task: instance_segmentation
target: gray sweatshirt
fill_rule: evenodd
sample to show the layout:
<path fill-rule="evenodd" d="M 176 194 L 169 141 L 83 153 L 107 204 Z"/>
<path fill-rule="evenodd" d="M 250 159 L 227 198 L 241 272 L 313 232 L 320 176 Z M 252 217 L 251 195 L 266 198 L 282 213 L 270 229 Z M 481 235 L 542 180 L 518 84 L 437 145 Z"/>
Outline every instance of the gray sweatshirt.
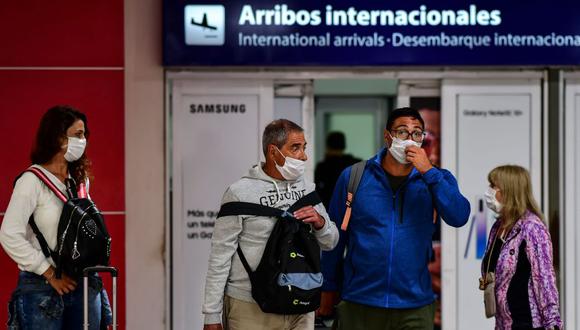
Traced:
<path fill-rule="evenodd" d="M 221 317 L 224 293 L 233 298 L 249 302 L 253 302 L 249 277 L 240 260 L 236 250 L 239 244 L 251 268 L 255 270 L 259 263 L 271 232 L 277 220 L 271 217 L 241 215 L 221 217 L 216 220 L 212 239 L 209 263 L 205 286 L 205 297 L 202 311 L 205 316 L 204 324 L 212 324 L 221 323 Z M 286 210 L 298 200 L 315 189 L 315 185 L 302 179 L 295 181 L 281 181 L 268 176 L 262 169 L 262 164 L 252 167 L 247 175 L 228 187 L 222 199 L 222 204 L 234 201 L 250 202 Z M 320 203 L 314 207 L 325 220 L 325 226 L 319 230 L 315 230 L 315 235 L 322 250 L 331 250 L 336 246 L 339 236 L 336 226 L 329 218 L 324 206 Z"/>

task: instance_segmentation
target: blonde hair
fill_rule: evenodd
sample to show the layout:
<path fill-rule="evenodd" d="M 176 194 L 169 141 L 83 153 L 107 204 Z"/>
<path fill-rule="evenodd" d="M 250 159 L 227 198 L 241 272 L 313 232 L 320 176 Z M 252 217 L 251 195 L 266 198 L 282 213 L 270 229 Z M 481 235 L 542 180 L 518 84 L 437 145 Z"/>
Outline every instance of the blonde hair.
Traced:
<path fill-rule="evenodd" d="M 501 203 L 502 207 L 500 211 L 500 217 L 502 220 L 502 227 L 509 230 L 528 210 L 536 215 L 543 221 L 544 217 L 533 195 L 530 176 L 528 171 L 523 167 L 515 165 L 505 165 L 494 168 L 488 175 L 488 181 L 494 187 L 500 190 L 502 199 Z"/>

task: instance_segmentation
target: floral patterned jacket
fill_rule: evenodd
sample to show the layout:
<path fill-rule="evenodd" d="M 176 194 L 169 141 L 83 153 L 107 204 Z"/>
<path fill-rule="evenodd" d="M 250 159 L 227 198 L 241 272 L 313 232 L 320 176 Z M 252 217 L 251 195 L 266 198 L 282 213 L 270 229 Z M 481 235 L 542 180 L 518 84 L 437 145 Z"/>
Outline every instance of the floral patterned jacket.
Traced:
<path fill-rule="evenodd" d="M 513 320 L 508 302 L 508 291 L 512 279 L 516 271 L 520 251 L 524 251 L 520 246 L 525 241 L 525 251 L 530 264 L 531 268 L 531 275 L 528 284 L 528 294 L 533 328 L 563 328 L 559 310 L 559 296 L 555 279 L 555 272 L 553 266 L 552 245 L 549 233 L 546 226 L 537 215 L 527 211 L 522 218 L 518 220 L 508 235 L 501 249 L 495 272 L 496 320 L 496 329 L 512 329 Z M 488 252 L 497 234 L 501 221 L 497 220 L 491 230 L 487 246 Z M 484 271 L 483 262 L 482 267 L 482 275 Z"/>

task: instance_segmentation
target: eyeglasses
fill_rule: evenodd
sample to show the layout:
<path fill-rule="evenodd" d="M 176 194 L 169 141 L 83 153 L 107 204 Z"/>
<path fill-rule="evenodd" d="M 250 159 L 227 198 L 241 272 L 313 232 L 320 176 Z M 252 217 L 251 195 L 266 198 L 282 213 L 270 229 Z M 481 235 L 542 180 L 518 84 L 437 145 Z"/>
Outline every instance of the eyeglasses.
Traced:
<path fill-rule="evenodd" d="M 430 148 L 433 143 L 437 140 L 438 140 L 438 137 L 437 137 L 432 133 L 430 131 L 426 130 L 425 132 L 424 130 L 424 139 L 423 137 L 422 147 L 426 148 Z"/>
<path fill-rule="evenodd" d="M 400 129 L 392 131 L 394 133 L 394 137 L 395 137 L 402 140 L 407 140 L 411 135 L 412 140 L 416 142 L 423 142 L 424 139 L 427 133 L 426 133 L 422 131 L 418 130 L 411 132 L 408 131 L 404 129 Z"/>

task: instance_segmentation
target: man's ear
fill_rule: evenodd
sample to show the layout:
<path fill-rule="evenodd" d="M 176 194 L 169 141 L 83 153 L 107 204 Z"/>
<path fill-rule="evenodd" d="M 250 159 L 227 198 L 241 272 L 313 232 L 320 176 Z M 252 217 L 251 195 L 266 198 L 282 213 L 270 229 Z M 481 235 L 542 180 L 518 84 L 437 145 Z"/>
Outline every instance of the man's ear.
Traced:
<path fill-rule="evenodd" d="M 269 144 L 268 147 L 268 153 L 272 159 L 275 159 L 277 151 L 276 150 L 276 146 L 273 144 Z"/>
<path fill-rule="evenodd" d="M 276 149 L 276 147 L 274 144 L 270 144 L 268 147 L 268 154 L 270 159 L 276 164 L 278 164 L 278 163 L 277 159 L 281 159 L 280 152 L 279 153 Z"/>
<path fill-rule="evenodd" d="M 384 141 L 386 145 L 386 146 L 390 146 L 392 142 L 392 138 L 388 130 L 386 129 L 384 129 Z"/>

